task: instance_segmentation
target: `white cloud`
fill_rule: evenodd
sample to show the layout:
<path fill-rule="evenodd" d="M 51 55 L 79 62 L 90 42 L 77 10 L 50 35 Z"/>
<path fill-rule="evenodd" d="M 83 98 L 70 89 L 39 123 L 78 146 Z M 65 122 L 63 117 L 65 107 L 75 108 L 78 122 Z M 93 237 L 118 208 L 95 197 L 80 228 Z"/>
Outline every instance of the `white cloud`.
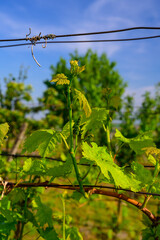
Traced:
<path fill-rule="evenodd" d="M 32 35 L 37 35 L 42 31 L 42 35 L 52 33 L 58 34 L 69 33 L 76 33 L 106 30 L 113 29 L 121 28 L 127 24 L 131 26 L 135 25 L 135 22 L 127 17 L 118 15 L 120 14 L 115 15 L 110 13 L 104 14 L 103 12 L 104 8 L 108 10 L 108 6 L 112 6 L 115 1 L 113 0 L 97 0 L 92 2 L 87 9 L 82 12 L 82 16 L 81 21 L 72 21 L 69 19 L 65 22 L 63 26 L 61 26 L 55 22 L 54 24 L 50 23 L 46 25 L 40 21 L 40 22 L 30 20 L 28 22 L 24 20 L 20 21 L 13 17 L 4 13 L 0 12 L 1 30 L 1 34 L 5 34 L 10 37 L 20 38 L 24 36 L 28 33 L 30 26 L 32 29 Z M 53 49 L 57 50 L 63 47 L 64 51 L 72 51 L 77 48 L 81 54 L 86 52 L 88 48 L 91 48 L 98 53 L 106 52 L 109 57 L 113 56 L 125 46 L 117 43 L 82 43 L 80 44 L 66 44 L 62 46 L 61 44 L 57 45 L 49 45 L 48 49 Z M 117 33 L 113 35 L 98 35 L 97 37 L 98 39 L 111 38 L 115 38 L 119 36 Z M 73 38 L 76 39 L 89 40 L 94 38 L 90 36 L 91 37 L 77 38 Z M 114 11 L 123 5 L 120 1 Z M 38 48 L 39 51 L 42 48 Z"/>
<path fill-rule="evenodd" d="M 12 17 L 5 13 L 0 12 L 0 23 L 1 21 L 0 30 L 2 35 L 6 34 L 7 36 L 21 38 L 27 36 L 25 35 L 29 33 L 29 29 L 30 27 L 32 31 L 32 35 L 38 35 L 41 31 L 42 35 L 43 35 L 51 33 L 60 34 L 64 33 L 64 32 L 66 29 L 67 28 L 52 24 L 43 25 L 41 22 L 37 24 L 35 21 L 20 21 L 18 20 L 14 17 Z"/>
<path fill-rule="evenodd" d="M 29 20 L 31 21 L 24 21 L 26 20 L 19 21 L 17 17 L 13 17 L 2 12 L 0 12 L 0 20 L 1 24 L 0 29 L 2 35 L 6 35 L 10 37 L 21 37 L 25 36 L 28 32 L 29 27 L 33 28 L 32 29 L 32 35 L 37 35 L 42 31 L 42 35 L 52 33 L 58 34 L 69 33 L 79 33 L 106 30 L 117 29 L 121 28 L 126 27 L 136 26 L 138 21 L 137 16 L 141 13 L 148 10 L 150 6 L 150 0 L 146 0 L 146 5 L 139 3 L 138 8 L 130 8 L 136 3 L 127 2 L 123 0 L 117 2 L 114 0 L 97 0 L 93 1 L 90 1 L 91 3 L 82 13 L 81 19 L 73 21 L 73 19 L 67 19 L 62 26 L 55 22 L 53 24 L 51 23 L 45 24 L 41 21 Z M 125 51 L 125 44 L 111 43 L 83 43 L 79 44 L 62 44 L 56 45 L 52 44 L 45 50 L 49 49 L 49 50 L 53 49 L 57 50 L 62 48 L 66 51 L 72 51 L 77 48 L 81 54 L 85 53 L 88 48 L 91 48 L 98 53 L 106 52 L 109 57 L 112 57 L 121 50 L 124 49 Z M 97 39 L 112 38 L 117 38 L 123 36 L 120 34 L 112 34 L 110 35 L 97 35 Z M 94 38 L 90 36 L 91 37 L 78 38 L 74 38 L 75 40 L 78 39 L 87 40 Z M 142 45 L 137 51 L 142 52 Z M 41 51 L 41 47 L 37 49 Z M 155 13 L 154 7 L 150 8 L 153 9 Z M 143 48 L 143 52 L 146 50 Z M 128 14 L 130 11 L 130 15 Z M 103 12 L 106 11 L 106 13 Z"/>
<path fill-rule="evenodd" d="M 95 1 L 91 4 L 87 10 L 87 15 L 88 13 L 93 14 L 97 14 L 97 12 L 101 11 L 101 9 L 108 3 L 113 1 L 111 0 L 97 0 Z"/>
<path fill-rule="evenodd" d="M 0 18 L 1 26 L 0 24 L 1 33 L 6 32 L 10 32 L 11 28 L 13 30 L 19 29 L 20 23 L 17 21 L 16 21 L 10 17 L 8 17 L 10 16 L 4 13 L 0 12 Z"/>

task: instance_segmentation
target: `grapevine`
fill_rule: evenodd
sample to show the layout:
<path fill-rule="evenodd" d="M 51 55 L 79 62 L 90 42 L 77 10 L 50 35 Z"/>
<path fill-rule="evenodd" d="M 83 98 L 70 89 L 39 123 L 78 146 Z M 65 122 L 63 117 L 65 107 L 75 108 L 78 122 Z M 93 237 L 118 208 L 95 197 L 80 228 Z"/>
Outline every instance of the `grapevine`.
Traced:
<path fill-rule="evenodd" d="M 36 160 L 31 157 L 20 163 L 16 172 L 16 181 L 14 181 L 14 172 L 7 170 L 8 164 L 1 158 L 0 163 L 2 167 L 1 185 L 0 216 L 0 235 L 1 239 L 15 239 L 19 240 L 24 239 L 25 231 L 30 223 L 32 224 L 38 236 L 44 239 L 66 240 L 83 239 L 82 235 L 77 228 L 73 226 L 67 221 L 65 205 L 68 199 L 74 198 L 79 202 L 82 198 L 84 202 L 89 202 L 94 195 L 102 195 L 112 197 L 126 202 L 137 208 L 147 218 L 146 222 L 147 228 L 142 232 L 143 240 L 148 239 L 159 239 L 160 235 L 160 230 L 159 217 L 147 208 L 151 197 L 155 193 L 160 194 L 159 164 L 160 156 L 160 151 L 154 142 L 152 132 L 148 131 L 139 133 L 136 137 L 130 138 L 125 137 L 118 128 L 114 133 L 114 139 L 119 147 L 118 151 L 112 147 L 111 128 L 112 118 L 111 109 L 117 109 L 119 102 L 118 96 L 112 96 L 112 89 L 106 89 L 107 99 L 108 104 L 107 109 L 97 107 L 91 108 L 86 97 L 80 90 L 73 87 L 74 79 L 85 70 L 85 66 L 79 66 L 77 61 L 71 61 L 70 73 L 66 75 L 62 73 L 55 76 L 51 81 L 53 84 L 64 88 L 67 104 L 68 122 L 64 125 L 62 130 L 58 129 L 43 129 L 33 132 L 25 141 L 23 148 L 23 153 L 29 153 L 38 152 L 42 159 Z M 54 226 L 55 221 L 52 208 L 44 203 L 40 194 L 45 189 L 57 188 L 66 190 L 61 194 L 59 194 L 62 204 L 61 229 L 57 230 Z M 121 166 L 118 162 L 118 152 L 123 146 L 127 146 L 138 156 L 145 156 L 148 162 L 154 166 L 154 170 L 146 169 L 136 158 L 130 163 L 129 167 Z M 55 153 L 61 144 L 66 160 L 58 163 L 50 162 L 47 158 Z M 0 125 L 0 144 L 4 143 L 9 129 L 9 124 L 5 123 Z M 96 142 L 96 133 L 100 128 L 103 129 L 106 135 L 106 144 L 100 145 Z M 126 189 L 134 193 L 142 191 L 150 192 L 151 196 L 143 196 L 140 200 L 129 196 L 125 190 Z M 104 190 L 99 187 L 99 182 L 114 187 L 116 190 Z M 69 178 L 70 185 L 56 183 L 60 178 L 65 182 Z M 74 114 L 74 105 L 78 106 L 78 118 Z M 83 169 L 79 163 L 88 164 Z M 72 195 L 69 194 L 69 190 L 74 191 Z M 2 173 L 7 171 L 7 176 Z M 89 181 L 90 186 L 86 186 Z M 154 196 L 154 198 L 159 198 L 159 196 Z M 93 168 L 96 164 L 97 168 Z"/>

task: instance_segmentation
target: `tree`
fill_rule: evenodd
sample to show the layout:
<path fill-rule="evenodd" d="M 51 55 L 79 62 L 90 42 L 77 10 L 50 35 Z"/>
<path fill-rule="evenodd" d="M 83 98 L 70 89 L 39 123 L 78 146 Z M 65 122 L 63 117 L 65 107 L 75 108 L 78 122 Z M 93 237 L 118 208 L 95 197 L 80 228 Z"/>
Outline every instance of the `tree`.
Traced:
<path fill-rule="evenodd" d="M 36 151 L 40 154 L 41 158 L 37 160 L 33 157 L 27 158 L 24 163 L 20 162 L 19 167 L 16 162 L 13 167 L 5 161 L 1 161 L 1 173 L 5 175 L 0 180 L 0 189 L 1 193 L 0 200 L 0 237 L 4 239 L 10 237 L 18 240 L 22 240 L 23 236 L 28 234 L 29 226 L 38 232 L 36 238 L 53 239 L 59 240 L 63 238 L 73 240 L 83 238 L 76 228 L 70 224 L 66 217 L 68 212 L 65 206 L 66 201 L 76 200 L 87 204 L 93 201 L 92 195 L 102 195 L 112 197 L 118 200 L 117 217 L 113 216 L 111 218 L 112 224 L 108 224 L 110 230 L 105 239 L 118 239 L 117 233 L 125 226 L 126 230 L 132 225 L 134 217 L 139 232 L 140 226 L 138 222 L 139 217 L 132 216 L 132 222 L 126 225 L 122 218 L 121 204 L 121 200 L 126 202 L 134 206 L 133 213 L 137 207 L 145 215 L 147 219 L 143 218 L 143 223 L 148 227 L 143 232 L 143 240 L 150 239 L 154 239 L 158 240 L 160 235 L 160 225 L 158 213 L 157 216 L 148 209 L 148 203 L 152 195 L 159 199 L 160 185 L 159 175 L 160 167 L 159 163 L 160 157 L 160 150 L 156 147 L 150 132 L 139 133 L 136 137 L 131 138 L 127 138 L 117 128 L 114 135 L 120 145 L 127 145 L 137 156 L 136 160 L 132 162 L 131 166 L 119 167 L 111 147 L 111 141 L 109 128 L 111 120 L 109 104 L 111 103 L 111 111 L 113 106 L 117 107 L 117 103 L 111 95 L 110 89 L 108 89 L 107 103 L 107 109 L 101 108 L 91 108 L 85 96 L 79 90 L 72 88 L 72 82 L 74 82 L 74 77 L 84 70 L 84 67 L 79 67 L 77 61 L 71 61 L 71 75 L 69 79 L 62 73 L 55 76 L 52 80 L 58 86 L 67 87 L 68 112 L 69 122 L 64 126 L 62 130 L 46 129 L 42 129 L 34 132 L 26 139 L 23 150 L 28 153 L 32 153 Z M 54 217 L 51 207 L 42 202 L 40 195 L 42 194 L 41 190 L 36 191 L 36 187 L 51 187 L 68 190 L 77 190 L 72 195 L 65 193 L 61 195 L 62 203 L 62 215 L 58 211 Z M 95 129 L 102 127 L 106 134 L 107 144 L 98 145 L 96 141 L 84 140 L 85 133 L 89 130 L 94 133 Z M 65 150 L 63 153 L 66 157 L 65 161 L 49 161 L 48 156 L 55 153 L 56 156 L 61 144 L 65 146 Z M 73 107 L 75 103 L 73 96 L 77 98 L 79 102 L 78 110 L 81 116 L 78 126 L 74 119 Z M 97 215 L 99 221 L 100 215 L 106 215 L 105 221 L 110 218 L 109 209 L 110 205 L 114 212 L 115 204 L 113 202 L 103 207 L 103 213 Z M 0 126 L 1 135 L 0 140 L 2 144 L 10 126 L 6 123 Z M 153 164 L 153 168 L 148 169 L 144 168 L 144 162 L 138 163 L 140 155 L 143 160 L 144 155 L 148 162 Z M 132 98 L 127 98 L 126 112 L 132 110 Z M 51 204 L 56 205 L 54 201 L 56 197 L 51 196 Z M 56 218 L 59 227 L 61 222 L 62 228 L 55 228 Z M 99 207 L 94 204 L 94 209 L 99 213 Z M 69 181 L 71 185 L 61 184 L 63 182 Z M 137 193 L 143 195 L 137 201 Z M 84 216 L 88 217 L 85 211 L 80 211 Z M 125 121 L 129 122 L 127 113 Z M 105 224 L 105 229 L 107 229 L 108 220 Z M 112 190 L 104 189 L 102 188 L 112 188 Z M 47 195 L 47 199 L 51 192 L 49 191 Z M 8 175 L 7 181 L 3 180 Z M 61 183 L 52 182 L 56 180 Z M 56 196 L 60 196 L 59 191 Z M 73 209 L 72 205 L 68 208 Z M 82 126 L 81 131 L 78 128 Z M 11 181 L 15 178 L 14 182 Z"/>
<path fill-rule="evenodd" d="M 85 66 L 85 71 L 79 74 L 79 76 L 74 78 L 73 86 L 79 90 L 84 93 L 90 103 L 91 107 L 107 107 L 107 101 L 104 89 L 108 88 L 112 89 L 112 94 L 121 97 L 124 92 L 127 85 L 128 84 L 124 83 L 118 72 L 115 68 L 116 64 L 115 62 L 110 62 L 105 53 L 100 56 L 90 50 L 83 56 L 79 56 L 78 52 L 76 51 L 72 54 L 70 54 L 70 60 L 78 60 L 80 66 Z M 46 118 L 49 126 L 54 126 L 56 125 L 60 127 L 68 121 L 66 111 L 67 101 L 66 96 L 66 92 L 63 87 L 54 86 L 48 80 L 44 82 L 47 88 L 43 95 L 43 96 L 40 100 L 48 111 Z M 69 67 L 66 62 L 62 57 L 56 66 L 51 65 L 51 72 L 52 78 L 57 74 L 59 74 L 63 72 L 66 76 L 70 77 Z"/>
<path fill-rule="evenodd" d="M 18 77 L 14 77 L 11 73 L 9 77 L 4 79 L 5 89 L 2 94 L 2 89 L 0 89 L 0 123 L 3 123 L 8 122 L 10 126 L 10 130 L 8 135 L 7 148 L 9 148 L 9 140 L 17 136 L 23 123 L 28 120 L 27 119 L 27 114 L 31 112 L 31 110 L 27 105 L 26 103 L 30 102 L 32 99 L 31 92 L 32 94 L 32 86 L 30 85 L 25 85 L 24 81 L 26 80 L 27 76 L 27 71 L 22 68 L 20 68 L 19 75 Z"/>
<path fill-rule="evenodd" d="M 123 107 L 120 111 L 119 115 L 120 119 L 121 123 L 120 121 L 119 127 L 124 134 L 125 137 L 130 138 L 136 137 L 138 134 L 138 133 L 135 122 L 136 120 L 135 115 L 134 102 L 134 98 L 131 96 L 128 95 L 124 98 L 123 103 Z M 134 152 L 127 146 L 129 145 L 124 145 L 123 148 L 120 148 L 119 146 L 118 155 L 118 162 L 120 166 L 124 166 L 123 165 L 132 163 L 136 156 Z"/>
<path fill-rule="evenodd" d="M 151 131 L 151 130 L 155 132 L 154 140 L 158 148 L 159 146 L 160 148 L 160 142 L 159 138 L 160 130 L 159 126 L 160 122 L 160 81 L 155 87 L 155 93 L 153 97 L 152 97 L 150 92 L 145 92 L 145 94 L 143 96 L 143 101 L 141 106 L 137 112 L 137 117 L 140 121 L 140 122 L 139 126 L 142 131 Z"/>
<path fill-rule="evenodd" d="M 143 96 L 143 101 L 141 106 L 137 114 L 138 119 L 140 119 L 140 127 L 142 131 L 155 130 L 156 124 L 155 112 L 156 108 L 156 103 L 155 99 L 151 97 L 150 92 L 146 91 L 145 94 L 141 95 Z"/>

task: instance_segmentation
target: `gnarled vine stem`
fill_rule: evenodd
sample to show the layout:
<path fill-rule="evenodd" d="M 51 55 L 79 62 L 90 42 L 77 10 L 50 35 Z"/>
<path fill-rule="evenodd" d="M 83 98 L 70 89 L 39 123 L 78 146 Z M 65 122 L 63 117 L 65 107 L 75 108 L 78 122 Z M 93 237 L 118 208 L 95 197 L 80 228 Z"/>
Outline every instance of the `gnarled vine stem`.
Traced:
<path fill-rule="evenodd" d="M 137 208 L 142 212 L 151 220 L 153 224 L 156 224 L 158 220 L 154 214 L 148 209 L 146 207 L 142 208 L 142 203 L 138 202 L 138 201 L 131 198 L 124 194 L 120 194 L 116 192 L 112 191 L 108 191 L 101 189 L 96 188 L 83 186 L 83 190 L 88 193 L 89 192 L 91 191 L 93 195 L 94 194 L 103 195 L 112 197 L 126 201 L 126 202 L 131 204 Z M 18 184 L 10 182 L 7 183 L 7 189 L 11 190 L 11 189 L 15 187 L 17 188 L 22 187 L 20 188 L 27 187 L 48 187 L 64 189 L 71 190 L 75 190 L 80 191 L 80 187 L 79 186 L 63 185 L 52 183 L 48 184 L 48 180 L 47 182 L 35 183 L 20 183 Z"/>

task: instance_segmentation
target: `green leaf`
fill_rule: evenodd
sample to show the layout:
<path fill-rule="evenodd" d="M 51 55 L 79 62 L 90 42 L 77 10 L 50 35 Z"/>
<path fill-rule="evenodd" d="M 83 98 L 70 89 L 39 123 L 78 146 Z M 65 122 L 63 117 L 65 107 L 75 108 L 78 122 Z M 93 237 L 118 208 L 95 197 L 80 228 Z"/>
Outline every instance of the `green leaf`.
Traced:
<path fill-rule="evenodd" d="M 149 185 L 152 184 L 153 179 L 152 175 L 150 171 L 144 168 L 145 167 L 137 162 L 133 162 L 131 166 L 132 170 L 133 169 L 136 179 L 140 181 L 140 183 L 141 181 L 143 186 L 147 184 Z"/>
<path fill-rule="evenodd" d="M 0 202 L 0 212 L 3 217 L 8 221 L 6 222 L 10 222 L 10 223 L 14 221 L 12 212 L 10 210 L 11 201 L 7 198 L 9 197 L 4 196 Z"/>
<path fill-rule="evenodd" d="M 36 228 L 38 228 L 38 224 L 33 213 L 34 212 L 29 211 L 31 210 L 26 209 L 26 216 L 25 214 L 26 219 L 25 220 L 27 219 L 27 221 L 32 223 Z"/>
<path fill-rule="evenodd" d="M 46 240 L 60 240 L 58 237 L 58 236 L 54 228 L 52 227 L 48 227 L 44 230 L 45 229 L 40 229 L 40 235 Z"/>
<path fill-rule="evenodd" d="M 71 196 L 71 198 L 77 200 L 75 201 L 79 201 L 83 196 L 80 192 L 76 191 L 74 191 Z"/>
<path fill-rule="evenodd" d="M 0 202 L 0 208 L 8 209 L 9 211 L 11 203 L 11 202 L 8 198 L 8 196 L 4 196 Z"/>
<path fill-rule="evenodd" d="M 67 240 L 83 240 L 83 238 L 79 231 L 78 232 L 78 228 L 74 227 L 70 227 L 72 228 L 67 228 L 66 231 Z"/>
<path fill-rule="evenodd" d="M 138 135 L 137 137 L 133 138 L 125 138 L 122 134 L 117 128 L 116 130 L 115 137 L 121 141 L 125 143 L 128 143 L 131 149 L 137 153 L 137 154 L 141 154 L 145 152 L 144 148 L 149 147 L 155 147 L 155 145 L 151 136 L 151 132 L 145 132 Z"/>
<path fill-rule="evenodd" d="M 148 155 L 152 154 L 151 155 L 157 156 L 155 157 L 160 157 L 160 149 L 159 149 L 155 147 L 147 147 L 142 150 L 145 150 L 146 154 Z"/>
<path fill-rule="evenodd" d="M 151 155 L 148 155 L 147 157 L 149 162 L 153 164 L 155 167 L 156 163 L 156 159 Z"/>
<path fill-rule="evenodd" d="M 16 222 L 3 222 L 5 221 L 1 222 L 0 220 L 0 237 L 1 237 L 1 234 L 4 234 L 2 236 L 4 236 L 8 237 L 8 235 L 9 235 L 11 230 L 16 230 L 16 223 L 18 222 L 14 221 Z M 1 238 L 0 239 L 4 240 L 2 239 L 9 239 L 7 238 Z"/>
<path fill-rule="evenodd" d="M 158 177 L 157 180 L 152 184 L 151 193 L 160 194 L 160 180 Z M 154 199 L 159 199 L 160 201 L 160 196 L 153 196 Z"/>
<path fill-rule="evenodd" d="M 160 235 L 160 225 L 158 223 L 158 226 L 156 228 L 156 237 L 159 237 Z"/>
<path fill-rule="evenodd" d="M 143 214 L 142 217 L 142 223 L 147 227 L 151 227 L 152 226 L 152 222 L 151 221 L 147 216 Z"/>
<path fill-rule="evenodd" d="M 34 208 L 37 209 L 36 218 L 37 220 L 40 224 L 40 226 L 44 226 L 47 223 L 49 227 L 52 227 L 53 223 L 52 216 L 52 209 L 46 205 L 42 203 L 40 198 L 38 195 L 32 202 Z"/>
<path fill-rule="evenodd" d="M 87 159 L 91 161 L 95 161 L 96 158 L 100 158 L 104 160 L 106 160 L 112 163 L 113 161 L 113 160 L 107 151 L 107 148 L 105 147 L 98 147 L 96 143 L 92 142 L 91 145 L 93 146 L 90 146 L 87 142 L 83 142 L 82 144 L 83 156 Z"/>
<path fill-rule="evenodd" d="M 0 124 L 0 145 L 2 145 L 4 138 L 8 132 L 9 128 L 9 127 L 8 123 L 3 123 L 5 124 Z"/>
<path fill-rule="evenodd" d="M 23 167 L 23 171 L 25 172 L 29 172 L 32 166 L 32 159 L 30 158 L 26 160 L 25 161 Z"/>
<path fill-rule="evenodd" d="M 39 130 L 34 132 L 26 139 L 26 140 L 24 144 L 24 150 L 30 153 L 35 151 L 38 150 L 39 154 L 43 157 L 44 157 L 55 149 L 56 146 L 58 142 L 61 142 L 61 138 L 60 133 L 57 132 L 53 130 Z"/>
<path fill-rule="evenodd" d="M 29 158 L 30 159 L 25 160 L 23 167 L 23 174 L 35 175 L 42 176 L 47 175 L 47 172 L 46 174 L 47 169 L 46 165 L 40 160 L 36 160 Z"/>
<path fill-rule="evenodd" d="M 129 143 L 130 141 L 130 140 L 124 137 L 121 132 L 117 129 L 116 130 L 115 137 L 119 140 L 125 143 Z"/>
<path fill-rule="evenodd" d="M 67 122 L 64 126 L 62 132 L 61 131 L 62 134 L 65 138 L 66 140 L 70 135 L 70 122 Z M 72 128 L 74 125 L 74 121 L 72 121 Z"/>
<path fill-rule="evenodd" d="M 74 88 L 75 94 L 74 98 L 79 100 L 80 107 L 83 108 L 83 109 L 87 118 L 88 117 L 91 115 L 91 111 L 92 112 L 88 102 L 86 98 L 83 93 L 82 94 L 79 90 L 75 89 Z"/>
<path fill-rule="evenodd" d="M 4 218 L 5 217 L 7 221 L 8 222 L 10 223 L 14 221 L 12 214 L 12 212 L 10 210 L 6 209 L 0 208 L 0 211 Z"/>
<path fill-rule="evenodd" d="M 22 217 L 23 218 L 21 214 L 16 210 L 18 209 L 14 210 L 11 207 L 11 201 L 10 201 L 8 196 L 4 196 L 2 200 L 0 202 L 0 214 L 1 212 L 0 216 L 1 220 L 3 217 L 3 222 L 6 223 L 11 223 L 12 225 L 13 221 L 15 223 L 18 221 L 22 221 Z"/>
<path fill-rule="evenodd" d="M 115 108 L 116 109 L 118 109 L 118 105 L 119 106 L 121 102 L 121 98 L 118 96 L 113 96 L 112 98 L 111 96 L 110 103 L 109 105 Z"/>
<path fill-rule="evenodd" d="M 153 162 L 155 166 L 156 164 L 156 160 L 157 158 L 160 162 L 160 149 L 159 149 L 155 147 L 146 147 L 142 149 L 145 151 L 145 152 L 148 158 L 148 160 L 152 161 L 152 164 Z"/>
<path fill-rule="evenodd" d="M 133 191 L 138 191 L 140 188 L 140 181 L 139 181 L 135 179 L 133 174 L 129 174 L 131 175 L 125 173 L 123 168 L 121 168 L 113 162 L 113 160 L 107 151 L 107 148 L 105 147 L 98 147 L 96 143 L 92 142 L 91 145 L 93 146 L 89 146 L 86 142 L 83 142 L 82 147 L 83 153 L 82 151 L 83 156 L 91 161 L 94 161 L 100 168 L 103 175 L 108 179 L 113 178 L 114 182 L 116 187 L 126 188 L 130 188 Z"/>
<path fill-rule="evenodd" d="M 62 85 L 66 84 L 69 85 L 70 81 L 66 78 L 68 77 L 63 74 L 58 74 L 49 82 L 56 82 L 56 85 Z"/>
<path fill-rule="evenodd" d="M 15 188 L 10 192 L 9 196 L 9 198 L 12 202 L 12 204 L 15 203 L 13 204 L 24 201 L 26 196 L 25 197 L 25 193 L 23 189 L 18 189 Z"/>
<path fill-rule="evenodd" d="M 102 126 L 103 121 L 105 121 L 106 120 L 109 113 L 109 111 L 104 108 L 94 108 L 93 107 L 92 112 L 89 118 L 83 118 L 81 122 L 81 125 L 83 125 L 82 130 L 82 139 L 83 139 L 87 131 L 91 131 L 94 132 L 98 127 L 99 129 L 101 125 Z"/>
<path fill-rule="evenodd" d="M 155 228 L 151 227 L 149 227 L 147 228 L 142 230 L 142 240 L 155 240 L 155 234 L 154 231 L 155 233 Z"/>
<path fill-rule="evenodd" d="M 44 176 L 52 176 L 52 180 L 57 177 L 64 177 L 70 174 L 71 173 L 73 168 L 72 159 L 69 157 L 66 161 L 58 166 L 48 168 L 44 162 L 40 160 L 35 160 L 30 158 L 26 160 L 23 167 L 22 174 Z"/>
<path fill-rule="evenodd" d="M 72 61 L 70 61 L 71 69 L 70 70 L 72 74 L 77 75 L 80 73 L 85 70 L 85 66 L 79 67 L 78 65 L 78 61 L 74 60 Z"/>
<path fill-rule="evenodd" d="M 52 180 L 57 177 L 64 177 L 70 174 L 71 173 L 73 168 L 72 159 L 69 157 L 66 161 L 66 162 L 59 166 L 56 166 L 52 168 L 50 168 L 46 171 L 46 175 L 51 176 L 52 176 Z"/>

